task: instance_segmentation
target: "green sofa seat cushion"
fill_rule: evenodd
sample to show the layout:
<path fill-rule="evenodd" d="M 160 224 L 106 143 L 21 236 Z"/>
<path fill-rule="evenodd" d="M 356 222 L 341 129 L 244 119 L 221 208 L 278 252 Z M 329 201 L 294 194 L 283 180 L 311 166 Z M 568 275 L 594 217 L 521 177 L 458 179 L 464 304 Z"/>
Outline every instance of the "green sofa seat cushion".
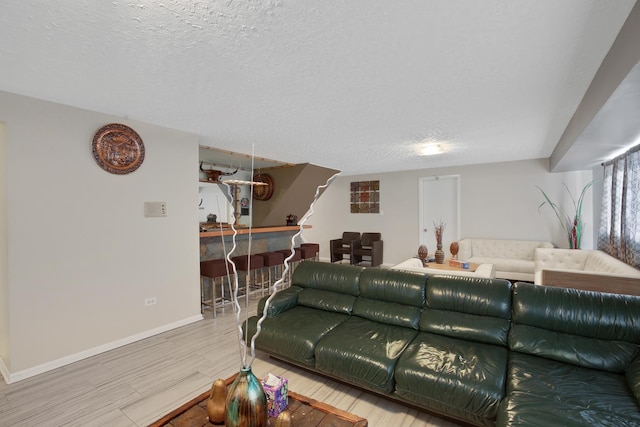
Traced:
<path fill-rule="evenodd" d="M 397 360 L 418 332 L 414 330 L 397 326 L 380 323 L 353 316 L 329 333 L 318 342 L 315 353 L 316 369 L 329 375 L 373 391 L 388 394 L 393 392 L 394 388 L 393 373 Z"/>
<path fill-rule="evenodd" d="M 266 318 L 261 327 L 261 333 L 256 339 L 256 348 L 281 358 L 303 365 L 313 367 L 315 363 L 315 347 L 319 340 L 335 327 L 349 318 L 346 314 L 331 312 L 301 306 L 297 306 L 272 317 Z M 258 316 L 253 316 L 248 321 L 249 340 L 255 332 Z"/>
<path fill-rule="evenodd" d="M 497 421 L 497 426 L 542 426 L 546 427 L 554 425 L 571 426 L 640 426 L 640 407 L 629 389 L 624 375 L 583 367 L 525 354 L 511 353 L 508 370 L 509 382 L 507 386 L 507 397 L 501 405 Z"/>
<path fill-rule="evenodd" d="M 407 401 L 429 409 L 435 410 L 448 416 L 472 422 L 481 425 L 493 425 L 501 399 L 504 398 L 508 352 L 507 347 L 463 340 L 424 332 L 420 332 L 398 361 L 395 369 L 396 395 Z"/>

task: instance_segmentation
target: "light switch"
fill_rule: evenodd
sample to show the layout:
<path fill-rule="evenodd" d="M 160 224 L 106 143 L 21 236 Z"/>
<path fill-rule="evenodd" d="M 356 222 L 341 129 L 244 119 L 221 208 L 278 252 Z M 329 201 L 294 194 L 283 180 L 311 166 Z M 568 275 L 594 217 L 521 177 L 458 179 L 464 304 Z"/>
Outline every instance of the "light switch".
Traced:
<path fill-rule="evenodd" d="M 167 202 L 144 202 L 145 217 L 167 217 Z"/>

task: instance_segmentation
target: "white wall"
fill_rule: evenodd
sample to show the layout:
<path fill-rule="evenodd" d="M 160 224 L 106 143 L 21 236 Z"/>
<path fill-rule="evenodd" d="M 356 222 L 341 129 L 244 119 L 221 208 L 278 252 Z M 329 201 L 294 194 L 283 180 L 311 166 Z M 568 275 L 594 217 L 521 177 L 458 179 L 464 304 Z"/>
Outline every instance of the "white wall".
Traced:
<path fill-rule="evenodd" d="M 198 136 L 187 133 L 11 94 L 0 91 L 0 121 L 6 123 L 9 326 L 9 355 L 2 355 L 14 381 L 139 338 L 200 319 L 198 247 Z M 144 141 L 147 156 L 140 168 L 129 175 L 113 175 L 101 169 L 93 159 L 90 146 L 94 134 L 100 127 L 112 122 L 122 123 L 135 129 Z M 168 216 L 163 218 L 144 218 L 144 201 L 167 201 Z M 143 300 L 156 296 L 158 304 L 146 307 Z"/>
<path fill-rule="evenodd" d="M 307 223 L 313 226 L 302 234 L 304 241 L 321 243 L 321 258 L 329 259 L 329 240 L 340 237 L 343 231 L 381 232 L 384 240 L 384 264 L 391 265 L 416 255 L 419 244 L 418 181 L 420 177 L 458 174 L 461 178 L 461 238 L 490 238 L 550 241 L 560 247 L 568 247 L 568 243 L 553 212 L 543 207 L 539 212 L 537 207 L 544 200 L 536 185 L 541 187 L 553 200 L 566 201 L 567 195 L 562 183 L 568 184 L 573 195 L 577 198 L 583 186 L 591 180 L 592 171 L 558 173 L 548 173 L 548 160 L 536 160 L 376 174 L 338 177 L 319 199 L 314 214 Z M 381 214 L 351 214 L 349 210 L 350 181 L 380 180 Z M 584 216 L 586 231 L 582 247 L 587 250 L 593 246 L 593 220 L 592 199 L 591 194 L 585 199 Z"/>

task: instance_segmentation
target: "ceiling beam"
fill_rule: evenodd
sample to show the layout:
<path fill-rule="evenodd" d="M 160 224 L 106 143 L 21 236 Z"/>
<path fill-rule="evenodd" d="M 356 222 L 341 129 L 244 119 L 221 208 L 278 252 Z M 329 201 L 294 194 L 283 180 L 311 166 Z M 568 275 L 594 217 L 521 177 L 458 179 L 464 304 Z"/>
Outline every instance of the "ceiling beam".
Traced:
<path fill-rule="evenodd" d="M 640 6 L 640 2 L 636 2 L 613 44 L 594 77 L 581 102 L 550 157 L 549 167 L 552 172 L 564 171 L 567 167 L 567 158 L 572 148 L 578 141 L 580 137 L 614 92 L 627 77 L 636 64 L 640 63 Z"/>

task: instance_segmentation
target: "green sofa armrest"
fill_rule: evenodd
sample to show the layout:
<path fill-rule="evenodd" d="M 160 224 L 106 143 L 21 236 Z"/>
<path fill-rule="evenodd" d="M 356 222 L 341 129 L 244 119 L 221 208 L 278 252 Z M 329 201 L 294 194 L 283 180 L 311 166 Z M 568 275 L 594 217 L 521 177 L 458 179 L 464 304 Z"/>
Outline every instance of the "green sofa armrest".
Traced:
<path fill-rule="evenodd" d="M 640 352 L 631 363 L 625 374 L 627 382 L 635 397 L 640 404 Z"/>
<path fill-rule="evenodd" d="M 269 305 L 268 316 L 266 317 L 272 317 L 288 310 L 296 306 L 298 302 L 298 294 L 303 288 L 296 286 L 292 286 L 280 291 L 274 296 Z M 262 316 L 268 297 L 264 297 L 258 302 L 257 313 L 258 316 Z"/>

